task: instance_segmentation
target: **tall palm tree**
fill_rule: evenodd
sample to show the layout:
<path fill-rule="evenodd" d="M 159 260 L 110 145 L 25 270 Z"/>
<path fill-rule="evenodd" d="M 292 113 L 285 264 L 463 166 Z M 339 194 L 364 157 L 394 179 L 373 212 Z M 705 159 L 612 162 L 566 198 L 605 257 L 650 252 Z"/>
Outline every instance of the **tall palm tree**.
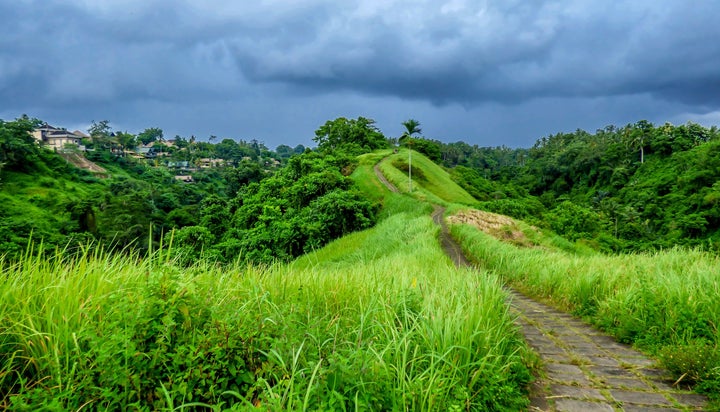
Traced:
<path fill-rule="evenodd" d="M 413 134 L 420 134 L 422 131 L 420 127 L 420 122 L 414 119 L 409 119 L 401 123 L 406 129 L 400 139 L 406 138 L 408 142 L 408 147 L 411 143 L 411 139 Z M 409 160 L 408 164 L 409 166 L 408 172 L 409 180 L 409 192 L 412 192 L 412 160 L 411 155 L 412 151 L 409 146 Z"/>
<path fill-rule="evenodd" d="M 403 122 L 402 121 L 402 125 L 407 129 L 403 132 L 403 136 L 410 137 L 415 134 L 420 134 L 422 131 L 420 127 L 420 122 L 414 119 L 410 119 Z"/>

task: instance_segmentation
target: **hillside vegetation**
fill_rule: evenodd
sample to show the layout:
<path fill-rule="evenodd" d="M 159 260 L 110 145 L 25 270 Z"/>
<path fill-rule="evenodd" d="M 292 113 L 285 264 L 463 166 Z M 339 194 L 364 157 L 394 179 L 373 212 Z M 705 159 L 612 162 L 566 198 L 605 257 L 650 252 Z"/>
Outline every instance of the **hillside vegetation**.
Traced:
<path fill-rule="evenodd" d="M 525 293 L 583 317 L 620 339 L 653 353 L 678 381 L 715 396 L 720 392 L 719 305 L 714 191 L 717 132 L 692 126 L 662 129 L 641 124 L 589 134 L 580 132 L 552 137 L 526 151 L 503 148 L 478 150 L 450 145 L 406 136 L 397 150 L 368 119 L 335 119 L 316 131 L 317 149 L 296 154 L 271 171 L 244 159 L 228 169 L 197 171 L 192 185 L 179 182 L 163 167 L 107 154 L 94 155 L 109 176 L 101 179 L 28 142 L 29 120 L 0 123 L 0 143 L 4 148 L 0 180 L 3 207 L 0 223 L 0 407 L 17 410 L 117 409 L 162 410 L 197 408 L 256 410 L 520 410 L 527 404 L 525 392 L 536 362 L 512 322 L 502 285 L 507 282 Z M 430 214 L 436 205 L 445 206 L 452 234 L 479 269 L 456 269 L 442 251 Z M 375 176 L 376 165 L 400 192 L 390 192 Z M 454 161 L 459 165 L 449 170 L 437 165 Z M 686 134 L 700 137 L 681 145 Z M 661 136 L 672 136 L 663 146 Z"/>
<path fill-rule="evenodd" d="M 525 404 L 524 389 L 530 378 L 527 364 L 532 359 L 512 322 L 499 281 L 491 274 L 455 270 L 436 242 L 437 229 L 420 204 L 396 194 L 385 202 L 396 210 L 373 229 L 355 233 L 287 265 L 265 267 L 238 265 L 223 267 L 203 261 L 181 269 L 167 251 L 142 259 L 90 252 L 76 257 L 29 255 L 17 263 L 2 262 L 0 325 L 0 392 L 5 394 L 0 404 L 15 410 L 34 410 L 34 405 L 47 405 L 51 409 L 167 409 L 215 405 L 218 409 L 233 406 L 246 410 L 520 410 Z"/>
<path fill-rule="evenodd" d="M 654 355 L 662 366 L 672 373 L 678 384 L 692 386 L 716 399 L 720 389 L 720 333 L 717 327 L 720 322 L 720 290 L 718 286 L 720 259 L 715 253 L 693 249 L 673 248 L 668 250 L 618 255 L 607 255 L 594 250 L 583 241 L 571 242 L 551 232 L 514 219 L 485 212 L 471 213 L 474 209 L 462 204 L 467 194 L 450 180 L 453 176 L 439 168 L 424 156 L 413 154 L 413 160 L 419 169 L 417 175 L 430 175 L 437 186 L 447 188 L 439 193 L 426 195 L 422 177 L 412 184 L 417 187 L 416 198 L 439 203 L 448 202 L 452 235 L 460 242 L 467 255 L 482 268 L 490 271 L 522 292 L 586 319 L 622 342 L 629 343 Z M 396 172 L 398 154 L 387 158 L 380 166 L 399 188 L 408 187 L 406 174 Z M 475 206 L 482 206 L 486 203 L 476 201 Z"/>
<path fill-rule="evenodd" d="M 163 236 L 171 238 L 175 251 L 183 262 L 190 262 L 201 256 L 223 262 L 238 260 L 269 263 L 278 260 L 289 260 L 352 231 L 369 227 L 374 223 L 378 205 L 359 196 L 349 175 L 355 166 L 355 153 L 389 144 L 368 120 L 356 120 L 338 119 L 318 129 L 319 141 L 353 137 L 358 141 L 342 150 L 305 151 L 278 162 L 271 156 L 277 156 L 256 144 L 257 153 L 227 138 L 217 144 L 176 141 L 176 145 L 162 165 L 158 159 L 135 159 L 111 148 L 117 144 L 106 131 L 97 137 L 94 151 L 86 154 L 105 170 L 100 176 L 75 167 L 62 156 L 79 156 L 75 153 L 60 155 L 40 147 L 29 133 L 40 121 L 25 119 L 0 123 L 0 146 L 6 149 L 0 161 L 0 199 L 6 207 L 0 211 L 0 250 L 11 257 L 18 256 L 34 240 L 45 251 L 91 243 L 108 249 L 145 252 L 158 247 Z M 192 168 L 191 184 L 175 179 L 175 163 L 189 163 L 193 156 L 217 156 L 223 167 Z"/>
<path fill-rule="evenodd" d="M 720 244 L 720 213 L 718 185 L 720 178 L 720 133 L 716 127 L 706 128 L 693 123 L 676 126 L 668 123 L 656 126 L 645 120 L 621 127 L 609 126 L 592 133 L 581 130 L 571 133 L 560 133 L 542 138 L 530 149 L 482 148 L 460 142 L 448 144 L 435 142 L 439 156 L 438 160 L 451 167 L 454 178 L 476 198 L 483 201 L 482 208 L 516 217 L 549 228 L 571 240 L 579 240 L 604 251 L 654 250 L 683 245 L 717 251 Z"/>

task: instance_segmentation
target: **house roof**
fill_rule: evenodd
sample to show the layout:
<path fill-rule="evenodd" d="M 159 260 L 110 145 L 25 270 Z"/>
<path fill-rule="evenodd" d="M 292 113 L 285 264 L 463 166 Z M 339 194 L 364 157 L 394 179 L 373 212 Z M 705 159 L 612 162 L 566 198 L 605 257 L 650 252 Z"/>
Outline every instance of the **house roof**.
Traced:
<path fill-rule="evenodd" d="M 50 130 L 45 133 L 45 136 L 49 138 L 80 138 L 80 137 L 71 132 L 65 131 L 67 130 L 53 129 L 55 130 Z"/>
<path fill-rule="evenodd" d="M 62 130 L 62 129 L 52 126 L 47 123 L 45 123 L 39 127 L 38 126 L 38 130 L 47 131 L 55 131 Z"/>

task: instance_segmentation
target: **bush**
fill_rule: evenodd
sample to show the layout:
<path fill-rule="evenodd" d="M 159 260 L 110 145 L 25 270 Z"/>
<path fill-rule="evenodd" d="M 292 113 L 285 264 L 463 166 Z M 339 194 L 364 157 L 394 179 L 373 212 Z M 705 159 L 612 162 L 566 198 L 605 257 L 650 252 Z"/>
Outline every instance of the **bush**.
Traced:
<path fill-rule="evenodd" d="M 546 215 L 546 217 L 552 230 L 559 234 L 564 236 L 571 240 L 576 240 L 582 238 L 592 238 L 600 229 L 600 217 L 593 211 L 587 208 L 575 204 L 569 201 L 565 201 L 559 205 L 552 211 Z"/>
<path fill-rule="evenodd" d="M 659 358 L 662 366 L 674 375 L 680 377 L 679 382 L 686 385 L 694 385 L 699 383 L 698 389 L 703 392 L 716 395 L 720 394 L 720 351 L 717 346 L 703 339 L 695 339 L 685 344 L 679 345 L 665 346 L 659 352 Z"/>

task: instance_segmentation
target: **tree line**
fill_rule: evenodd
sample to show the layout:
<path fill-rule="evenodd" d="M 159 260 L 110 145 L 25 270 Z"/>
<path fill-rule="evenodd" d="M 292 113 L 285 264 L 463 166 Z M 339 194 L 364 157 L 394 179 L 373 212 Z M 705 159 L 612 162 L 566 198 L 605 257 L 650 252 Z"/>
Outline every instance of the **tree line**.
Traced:
<path fill-rule="evenodd" d="M 716 127 L 706 128 L 693 123 L 676 126 L 668 123 L 657 126 L 643 120 L 623 127 L 609 126 L 592 133 L 581 130 L 542 137 L 531 148 L 481 147 L 463 142 L 446 143 L 421 136 L 420 122 L 411 119 L 403 123 L 407 131 L 397 139 L 384 136 L 371 119 L 361 117 L 354 119 L 340 118 L 326 122 L 315 131 L 316 149 L 281 145 L 273 152 L 257 141 L 191 142 L 176 138 L 167 158 L 177 160 L 199 156 L 227 159 L 228 168 L 193 171 L 195 184 L 189 185 L 176 181 L 171 170 L 102 150 L 87 154 L 112 172 L 112 178 L 106 180 L 72 167 L 52 153 L 40 149 L 28 134 L 39 122 L 26 118 L 0 122 L 0 194 L 6 207 L 1 211 L 0 242 L 5 250 L 21 251 L 31 237 L 44 239 L 46 248 L 60 246 L 69 239 L 90 240 L 122 248 L 130 243 L 142 249 L 159 244 L 160 238 L 175 230 L 175 246 L 190 258 L 205 254 L 226 261 L 238 256 L 253 260 L 289 259 L 350 231 L 372 225 L 377 206 L 368 202 L 357 192 L 348 177 L 357 155 L 401 144 L 410 147 L 446 167 L 453 178 L 479 201 L 477 207 L 523 219 L 567 237 L 607 251 L 640 250 L 685 245 L 717 249 L 720 233 L 720 134 Z M 120 140 L 104 121 L 91 126 L 91 135 Z M 162 130 L 152 127 L 132 138 L 144 143 L 161 140 Z"/>

